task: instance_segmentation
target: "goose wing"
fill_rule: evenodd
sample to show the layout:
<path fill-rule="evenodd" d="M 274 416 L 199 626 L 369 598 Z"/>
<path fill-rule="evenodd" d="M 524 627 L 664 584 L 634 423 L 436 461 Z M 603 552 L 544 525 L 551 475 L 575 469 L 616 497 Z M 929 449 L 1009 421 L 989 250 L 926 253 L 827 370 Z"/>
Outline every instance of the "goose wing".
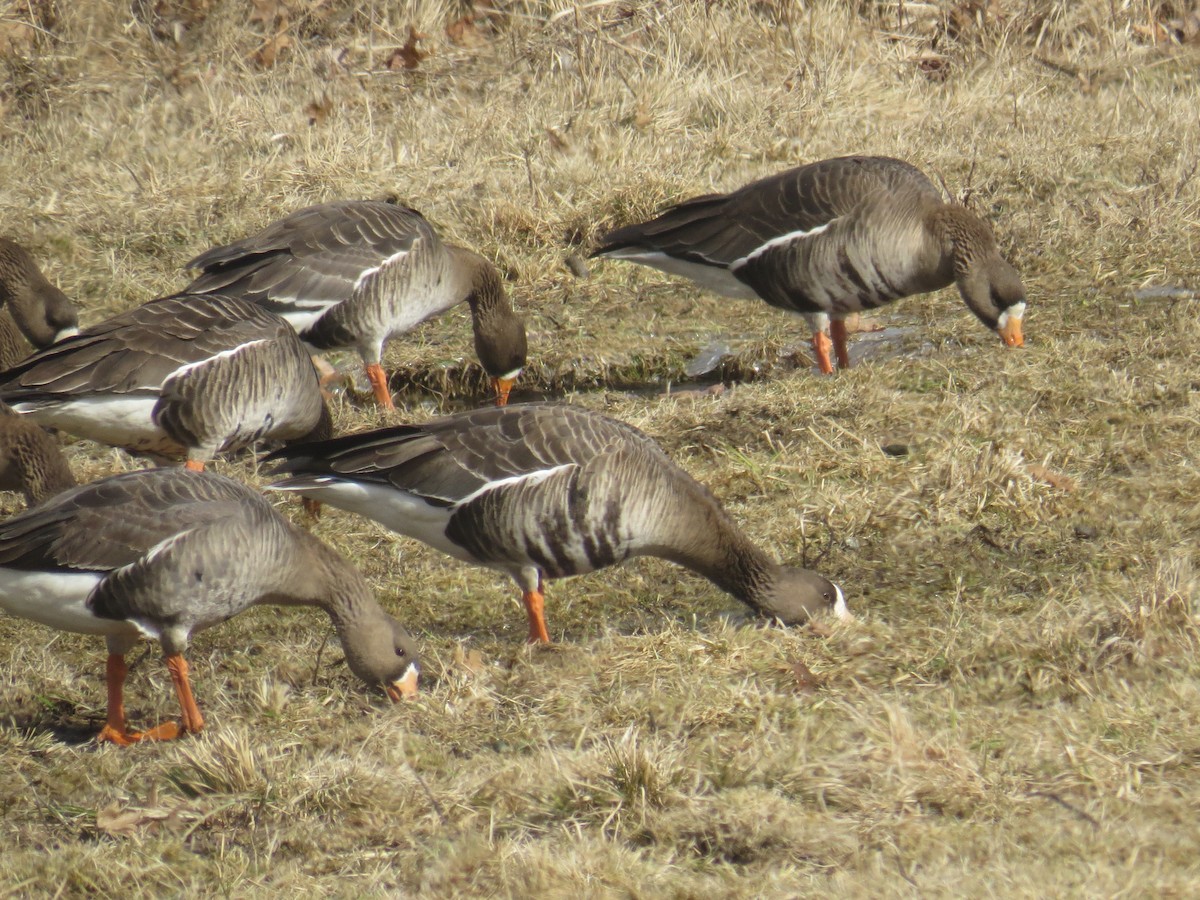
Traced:
<path fill-rule="evenodd" d="M 202 362 L 250 342 L 290 334 L 285 322 L 252 303 L 223 295 L 183 295 L 158 300 L 117 316 L 33 355 L 0 377 L 0 396 L 11 402 L 30 401 L 48 397 L 108 393 L 157 392 L 165 380 L 185 366 Z"/>
<path fill-rule="evenodd" d="M 125 473 L 71 489 L 44 504 L 0 524 L 0 567 L 31 570 L 76 570 L 105 572 L 135 563 L 145 552 L 179 534 L 208 522 L 220 522 L 236 516 L 243 507 L 259 505 L 269 510 L 269 504 L 249 488 L 216 474 L 165 468 Z"/>
<path fill-rule="evenodd" d="M 407 254 L 418 239 L 437 240 L 433 230 L 421 214 L 414 209 L 382 201 L 340 201 L 306 207 L 241 240 L 209 250 L 191 260 L 186 267 L 202 271 L 186 290 L 194 293 L 227 292 L 280 312 L 319 311 L 347 299 L 381 266 Z"/>
<path fill-rule="evenodd" d="M 572 465 L 583 465 L 624 445 L 635 445 L 665 461 L 666 457 L 650 439 L 632 427 L 600 415 L 563 404 L 526 404 L 475 410 L 416 425 L 386 428 L 318 443 L 294 445 L 269 454 L 266 461 L 284 461 L 275 473 L 294 476 L 282 484 L 294 486 L 322 478 L 382 484 L 444 504 L 455 504 L 501 482 L 520 480 Z"/>
<path fill-rule="evenodd" d="M 618 229 L 602 237 L 602 246 L 593 254 L 636 258 L 637 251 L 660 253 L 688 262 L 733 269 L 758 254 L 785 243 L 819 234 L 837 219 L 853 215 L 857 210 L 891 192 L 910 190 L 939 197 L 937 190 L 918 169 L 899 160 L 879 157 L 843 157 L 813 163 L 756 181 L 728 194 L 704 195 L 669 208 L 652 220 Z"/>

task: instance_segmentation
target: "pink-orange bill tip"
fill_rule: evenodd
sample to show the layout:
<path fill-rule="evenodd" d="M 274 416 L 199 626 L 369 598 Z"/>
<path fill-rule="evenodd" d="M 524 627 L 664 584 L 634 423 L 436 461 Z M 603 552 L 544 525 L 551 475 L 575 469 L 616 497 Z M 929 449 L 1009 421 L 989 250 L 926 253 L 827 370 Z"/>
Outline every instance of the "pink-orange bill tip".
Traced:
<path fill-rule="evenodd" d="M 419 674 L 416 666 L 410 665 L 404 675 L 399 679 L 386 686 L 385 689 L 390 699 L 394 702 L 414 699 L 418 693 L 418 686 Z"/>

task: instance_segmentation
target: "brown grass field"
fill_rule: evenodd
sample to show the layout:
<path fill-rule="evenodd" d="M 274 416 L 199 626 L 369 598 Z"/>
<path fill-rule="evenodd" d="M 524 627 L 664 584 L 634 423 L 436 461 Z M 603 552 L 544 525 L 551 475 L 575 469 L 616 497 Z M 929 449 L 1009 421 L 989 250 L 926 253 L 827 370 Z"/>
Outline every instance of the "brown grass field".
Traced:
<path fill-rule="evenodd" d="M 259 608 L 195 638 L 190 656 L 207 731 L 177 742 L 122 750 L 89 742 L 104 714 L 103 642 L 0 617 L 0 896 L 378 896 L 621 897 L 1196 896 L 1200 891 L 1200 672 L 1196 600 L 1199 295 L 1145 291 L 1150 286 L 1200 287 L 1200 59 L 1191 4 L 1126 0 L 747 2 L 500 0 L 466 24 L 461 3 L 364 0 L 5 0 L 0 3 L 0 205 L 4 234 L 27 244 L 89 322 L 183 287 L 187 259 L 312 201 L 396 195 L 422 210 L 446 236 L 497 261 L 529 326 L 533 360 L 513 399 L 561 396 L 643 427 L 724 501 L 748 531 L 786 561 L 809 559 L 843 586 L 858 621 L 787 630 L 754 626 L 736 602 L 683 569 L 648 560 L 549 587 L 550 648 L 528 649 L 517 591 L 503 575 L 469 568 L 353 516 L 329 510 L 315 530 L 367 572 L 383 604 L 411 627 L 425 657 L 422 697 L 399 707 L 365 691 L 344 667 L 327 619 L 315 612 Z M 855 339 L 862 364 L 826 379 L 811 370 L 803 323 L 760 304 L 726 300 L 629 263 L 599 262 L 581 279 L 564 262 L 606 230 L 680 199 L 847 152 L 909 159 L 990 221 L 1030 292 L 1025 349 L 1009 352 L 967 312 L 953 289 L 896 304 L 873 317 L 889 331 Z M 486 399 L 463 308 L 390 345 L 402 417 L 417 419 Z M 166 671 L 149 645 L 132 672 L 127 696 L 134 725 L 177 715 Z M 722 395 L 666 395 L 701 349 L 727 342 Z M 77 441 L 66 446 L 80 479 L 139 464 L 118 452 Z M 375 410 L 343 397 L 336 415 L 345 430 L 380 424 Z M 217 468 L 257 479 L 246 456 Z"/>

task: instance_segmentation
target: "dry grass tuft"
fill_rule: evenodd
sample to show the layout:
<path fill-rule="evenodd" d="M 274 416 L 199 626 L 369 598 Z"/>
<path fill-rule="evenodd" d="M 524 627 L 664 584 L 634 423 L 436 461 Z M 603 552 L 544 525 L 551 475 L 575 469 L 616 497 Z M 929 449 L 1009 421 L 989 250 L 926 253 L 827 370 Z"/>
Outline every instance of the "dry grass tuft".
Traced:
<path fill-rule="evenodd" d="M 184 286 L 186 259 L 308 203 L 336 197 L 400 197 L 422 209 L 446 236 L 496 260 L 529 327 L 533 358 L 514 399 L 559 395 L 639 425 L 719 495 L 752 535 L 789 562 L 812 561 L 844 586 L 859 621 L 789 630 L 755 627 L 733 601 L 698 579 L 652 559 L 549 588 L 553 649 L 529 650 L 513 585 L 333 510 L 314 529 L 367 573 L 384 604 L 414 629 L 426 658 L 426 690 L 417 702 L 393 708 L 358 687 L 321 616 L 298 610 L 255 610 L 197 638 L 190 656 L 207 733 L 175 744 L 116 751 L 87 741 L 103 719 L 102 647 L 94 640 L 0 619 L 0 804 L 7 893 L 71 896 L 101 893 L 565 896 L 1196 894 L 1192 808 L 1200 795 L 1194 548 L 1197 531 L 1195 298 L 1200 282 L 1196 43 L 1188 4 L 1083 2 L 629 3 L 357 3 L 280 0 L 68 4 L 18 0 L 0 14 L 0 202 L 7 234 L 29 245 L 90 322 Z M 1027 348 L 1005 353 L 950 292 L 903 302 L 875 316 L 888 330 L 854 339 L 862 364 L 831 379 L 815 378 L 799 323 L 758 304 L 728 301 L 632 265 L 579 262 L 602 231 L 681 199 L 825 156 L 862 152 L 906 157 L 991 222 L 1030 290 Z M 386 361 L 412 420 L 485 399 L 464 309 L 393 343 Z M 146 726 L 177 714 L 165 670 L 150 651 L 130 674 L 129 716 Z M 66 442 L 80 479 L 136 465 L 116 450 Z M 383 424 L 353 382 L 334 412 L 342 430 Z M 260 481 L 251 459 L 217 468 Z"/>

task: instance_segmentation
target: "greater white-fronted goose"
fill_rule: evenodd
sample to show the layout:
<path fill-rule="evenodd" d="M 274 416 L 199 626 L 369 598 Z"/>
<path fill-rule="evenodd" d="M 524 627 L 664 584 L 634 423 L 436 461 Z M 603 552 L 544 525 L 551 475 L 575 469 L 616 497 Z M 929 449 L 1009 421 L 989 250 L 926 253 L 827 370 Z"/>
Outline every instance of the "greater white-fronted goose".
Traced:
<path fill-rule="evenodd" d="M 314 537 L 284 520 L 260 494 L 244 485 L 213 473 L 189 472 L 177 468 L 143 470 L 105 478 L 71 490 L 0 525 L 0 609 L 67 632 L 102 635 L 107 640 L 107 722 L 97 739 L 124 745 L 143 739 L 162 740 L 201 730 L 204 721 L 191 691 L 185 654 L 190 634 L 224 621 L 255 604 L 319 606 L 327 611 L 341 639 L 350 669 L 367 684 L 383 687 L 394 701 L 416 692 L 419 664 L 414 643 L 400 624 L 380 608 L 366 582 L 356 569 Z M 165 723 L 140 734 L 128 732 L 123 702 L 126 654 L 142 636 L 160 641 L 182 711 L 182 724 Z"/>
<path fill-rule="evenodd" d="M 760 298 L 775 307 L 804 315 L 813 333 L 813 346 L 821 372 L 832 373 L 831 345 L 841 368 L 850 366 L 844 317 L 907 296 L 939 289 L 955 282 L 967 306 L 1009 346 L 1021 346 L 1026 295 L 1018 272 L 1001 256 L 990 226 L 960 205 L 946 203 L 929 179 L 915 167 L 894 158 L 853 156 L 820 161 L 753 182 L 729 194 L 700 196 L 669 208 L 654 219 L 608 232 L 593 255 L 628 260 L 686 277 L 727 297 Z"/>
<path fill-rule="evenodd" d="M 74 306 L 62 291 L 48 281 L 26 249 L 11 240 L 0 238 L 0 303 L 4 308 L 0 313 L 0 371 L 7 369 L 29 354 L 30 346 L 42 348 L 77 331 L 78 321 Z"/>
<path fill-rule="evenodd" d="M 316 349 L 357 348 L 380 406 L 394 408 L 381 361 L 384 342 L 464 300 L 471 308 L 476 353 L 492 381 L 497 405 L 503 405 L 526 360 L 527 344 L 523 321 L 515 315 L 496 268 L 481 255 L 443 242 L 418 211 L 385 201 L 339 201 L 302 208 L 254 235 L 200 254 L 187 265 L 202 272 L 187 289 L 191 292 L 218 292 L 251 300 L 287 318 L 305 342 Z"/>
<path fill-rule="evenodd" d="M 519 585 L 528 617 L 530 641 L 549 641 L 543 614 L 542 580 L 589 572 L 640 555 L 659 556 L 694 570 L 765 617 L 798 624 L 822 609 L 846 613 L 842 590 L 815 572 L 778 565 L 746 537 L 707 490 L 674 464 L 650 438 L 628 425 L 583 409 L 561 404 L 524 404 L 511 407 L 475 410 L 416 425 L 385 428 L 323 442 L 286 448 L 266 458 L 284 461 L 277 471 L 292 476 L 271 486 L 364 515 L 461 560 L 506 571 Z"/>
<path fill-rule="evenodd" d="M 112 318 L 40 351 L 0 376 L 0 398 L 39 423 L 97 441 L 164 458 L 186 458 L 188 468 L 201 469 L 215 454 L 237 450 L 260 440 L 322 439 L 332 433 L 331 418 L 307 350 L 285 320 L 249 301 L 217 295 L 184 295 L 157 300 Z"/>
<path fill-rule="evenodd" d="M 19 415 L 0 401 L 0 490 L 20 491 L 24 494 L 27 504 L 33 505 L 74 486 L 76 481 L 57 441 L 38 424 Z"/>

